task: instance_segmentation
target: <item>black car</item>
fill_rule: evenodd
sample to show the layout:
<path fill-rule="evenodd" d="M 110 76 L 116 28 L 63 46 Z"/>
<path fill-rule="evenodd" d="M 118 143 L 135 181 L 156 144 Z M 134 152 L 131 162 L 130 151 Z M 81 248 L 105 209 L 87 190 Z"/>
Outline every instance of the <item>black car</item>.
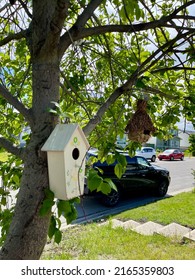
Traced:
<path fill-rule="evenodd" d="M 127 163 L 126 170 L 120 179 L 115 175 L 114 168 L 117 163 L 117 161 L 109 165 L 105 162 L 101 162 L 99 161 L 93 164 L 93 168 L 100 170 L 99 175 L 105 178 L 109 178 L 113 181 L 117 188 L 116 192 L 113 188 L 108 195 L 97 193 L 100 198 L 102 203 L 107 206 L 115 206 L 120 200 L 122 195 L 134 191 L 139 191 L 139 195 L 150 191 L 156 196 L 162 197 L 166 195 L 170 181 L 170 175 L 168 170 L 155 165 L 151 165 L 146 159 L 140 156 L 136 156 L 131 158 L 128 154 L 125 154 L 126 159 Z"/>

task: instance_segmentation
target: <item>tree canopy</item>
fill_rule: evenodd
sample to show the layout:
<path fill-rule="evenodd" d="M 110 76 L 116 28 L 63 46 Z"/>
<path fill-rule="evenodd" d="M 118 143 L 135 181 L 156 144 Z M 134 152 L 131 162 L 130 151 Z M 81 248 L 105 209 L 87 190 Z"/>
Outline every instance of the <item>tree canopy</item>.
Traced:
<path fill-rule="evenodd" d="M 39 218 L 39 211 L 48 188 L 48 179 L 46 157 L 41 148 L 57 122 L 76 122 L 80 124 L 92 147 L 97 147 L 100 151 L 100 156 L 104 156 L 110 151 L 114 151 L 117 136 L 124 134 L 126 125 L 134 112 L 137 100 L 142 99 L 147 100 L 147 111 L 151 118 L 156 129 L 154 136 L 165 137 L 182 116 L 195 124 L 195 84 L 194 80 L 195 58 L 194 36 L 195 32 L 195 1 L 123 0 L 55 0 L 18 0 L 14 1 L 2 0 L 0 8 L 0 45 L 1 49 L 0 56 L 0 147 L 12 154 L 8 162 L 2 164 L 1 171 L 6 187 L 20 188 L 15 209 L 8 210 L 2 207 L 0 216 L 4 245 L 1 251 L 0 258 L 39 258 L 43 250 L 50 222 L 56 223 L 51 213 Z M 19 136 L 27 126 L 31 133 L 22 133 L 26 143 L 25 147 L 20 146 Z M 4 206 L 8 189 L 0 193 Z M 32 227 L 36 228 L 34 237 L 29 238 Z M 12 221 L 8 235 L 9 222 L 5 223 L 6 220 Z M 135 143 L 130 142 L 130 150 Z M 22 221 L 18 226 L 18 220 Z M 60 232 L 56 231 L 56 237 Z"/>

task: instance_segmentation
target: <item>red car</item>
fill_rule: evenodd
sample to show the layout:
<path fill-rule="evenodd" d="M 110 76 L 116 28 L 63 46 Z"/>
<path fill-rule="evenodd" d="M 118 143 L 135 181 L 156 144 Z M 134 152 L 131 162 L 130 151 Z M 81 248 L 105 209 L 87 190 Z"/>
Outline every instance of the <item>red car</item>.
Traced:
<path fill-rule="evenodd" d="M 170 160 L 172 161 L 176 159 L 181 160 L 185 159 L 184 158 L 184 153 L 177 149 L 168 149 L 166 150 L 162 153 L 158 155 L 158 159 L 161 160 Z"/>

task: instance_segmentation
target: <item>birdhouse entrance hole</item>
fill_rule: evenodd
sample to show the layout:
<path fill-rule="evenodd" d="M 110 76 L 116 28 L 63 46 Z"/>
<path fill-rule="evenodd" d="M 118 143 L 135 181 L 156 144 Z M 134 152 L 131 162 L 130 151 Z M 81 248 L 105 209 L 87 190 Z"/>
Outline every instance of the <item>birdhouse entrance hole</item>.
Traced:
<path fill-rule="evenodd" d="M 79 153 L 80 155 L 79 150 L 78 148 L 74 148 L 72 152 L 72 156 L 74 160 L 77 160 L 79 157 Z"/>

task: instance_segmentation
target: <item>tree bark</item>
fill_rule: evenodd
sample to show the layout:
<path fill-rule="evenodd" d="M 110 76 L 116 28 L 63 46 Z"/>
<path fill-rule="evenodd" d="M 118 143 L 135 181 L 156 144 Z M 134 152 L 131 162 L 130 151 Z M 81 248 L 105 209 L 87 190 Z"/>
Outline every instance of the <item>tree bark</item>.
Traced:
<path fill-rule="evenodd" d="M 39 212 L 44 196 L 44 190 L 49 186 L 48 182 L 47 159 L 46 154 L 41 152 L 41 148 L 55 126 L 58 119 L 54 115 L 50 114 L 48 109 L 53 106 L 52 105 L 51 101 L 58 102 L 59 100 L 59 70 L 57 51 L 54 49 L 43 56 L 40 56 L 38 52 L 32 54 L 32 68 L 33 72 L 32 79 L 33 99 L 31 113 L 32 111 L 32 116 L 31 129 L 32 133 L 30 142 L 27 147 L 23 155 L 24 163 L 24 169 L 20 188 L 17 199 L 14 216 L 10 228 L 9 233 L 0 253 L 0 259 L 26 259 L 39 259 L 41 255 L 47 239 L 47 235 L 50 218 L 50 213 L 44 216 L 40 216 Z"/>
<path fill-rule="evenodd" d="M 65 19 L 68 7 L 69 0 L 59 0 L 54 3 L 53 0 L 33 0 L 33 19 L 28 34 L 28 46 L 31 54 L 32 68 L 32 86 L 33 96 L 31 112 L 31 118 L 29 124 L 31 127 L 31 139 L 23 154 L 24 168 L 14 214 L 8 235 L 0 253 L 0 259 L 7 259 L 11 260 L 22 259 L 39 259 L 41 255 L 46 242 L 51 212 L 44 216 L 40 216 L 39 211 L 43 201 L 45 193 L 44 190 L 49 187 L 48 178 L 47 157 L 45 152 L 41 152 L 41 148 L 56 125 L 58 118 L 49 112 L 49 108 L 53 107 L 51 102 L 59 102 L 59 60 L 58 51 L 61 29 Z"/>
<path fill-rule="evenodd" d="M 33 103 L 32 110 L 34 118 L 32 129 L 32 134 L 30 142 L 23 156 L 24 158 L 24 170 L 22 178 L 21 185 L 18 195 L 14 216 L 10 228 L 8 236 L 0 254 L 0 259 L 39 259 L 46 242 L 48 229 L 50 218 L 50 214 L 43 216 L 39 216 L 39 210 L 44 197 L 44 189 L 48 187 L 47 159 L 45 153 L 41 152 L 41 148 L 55 126 L 57 119 L 48 112 L 48 109 L 51 105 L 51 101 L 57 102 L 59 99 L 59 68 L 56 63 L 34 63 L 33 68 Z"/>
<path fill-rule="evenodd" d="M 45 216 L 41 217 L 39 213 L 40 206 L 44 197 L 44 188 L 48 187 L 47 176 L 47 169 L 44 163 L 41 164 L 39 159 L 35 153 L 33 149 L 29 149 L 29 154 L 27 159 L 26 159 L 20 190 L 18 194 L 16 206 L 14 216 L 10 228 L 9 233 L 3 246 L 0 255 L 0 259 L 9 260 L 35 259 L 39 259 L 46 242 L 47 234 L 48 227 L 50 219 L 50 215 L 49 214 Z"/>
<path fill-rule="evenodd" d="M 59 68 L 57 63 L 47 63 L 33 63 L 33 103 L 32 110 L 34 118 L 33 126 L 31 127 L 32 133 L 30 142 L 23 156 L 24 158 L 24 170 L 18 195 L 14 216 L 10 228 L 8 236 L 0 253 L 0 259 L 39 259 L 46 243 L 48 228 L 50 220 L 50 214 L 44 216 L 40 216 L 39 212 L 44 196 L 44 189 L 48 187 L 47 158 L 45 153 L 41 152 L 41 148 L 53 129 L 57 121 L 56 117 L 55 117 L 48 112 L 48 108 L 51 107 L 51 101 L 57 102 L 59 99 Z"/>

